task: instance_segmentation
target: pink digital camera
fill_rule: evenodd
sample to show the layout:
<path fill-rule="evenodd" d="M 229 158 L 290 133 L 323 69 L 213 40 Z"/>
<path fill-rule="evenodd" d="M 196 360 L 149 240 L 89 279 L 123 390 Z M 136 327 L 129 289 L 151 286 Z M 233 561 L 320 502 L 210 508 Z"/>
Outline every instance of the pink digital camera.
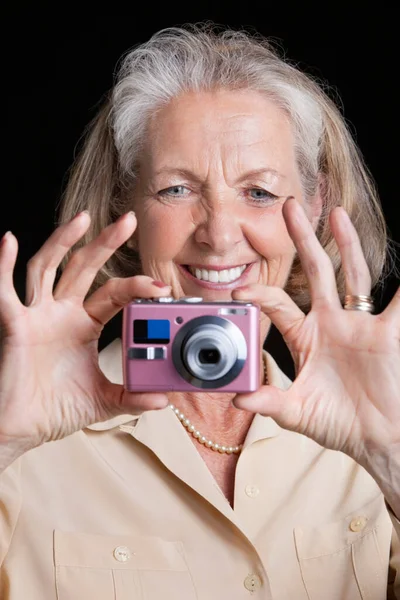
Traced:
<path fill-rule="evenodd" d="M 236 301 L 228 302 L 209 302 L 197 297 L 184 297 L 177 300 L 170 296 L 151 299 L 136 299 L 123 308 L 123 369 L 125 389 L 132 392 L 147 391 L 166 391 L 248 392 L 257 390 L 260 385 L 260 307 L 252 303 Z"/>

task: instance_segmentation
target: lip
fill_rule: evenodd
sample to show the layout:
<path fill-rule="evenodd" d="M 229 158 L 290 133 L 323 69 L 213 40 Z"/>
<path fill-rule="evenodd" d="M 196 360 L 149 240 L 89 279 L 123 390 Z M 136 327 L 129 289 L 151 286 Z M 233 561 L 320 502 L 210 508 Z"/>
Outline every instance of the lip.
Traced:
<path fill-rule="evenodd" d="M 217 284 L 198 279 L 189 272 L 185 267 L 181 265 L 177 265 L 179 269 L 183 274 L 186 278 L 195 283 L 200 287 L 207 289 L 214 290 L 230 290 L 245 284 L 246 281 L 255 263 L 249 263 L 239 278 L 231 282 L 227 283 L 219 283 Z M 203 265 L 198 266 L 191 264 L 191 267 L 208 269 L 217 271 L 233 267 L 207 267 Z"/>

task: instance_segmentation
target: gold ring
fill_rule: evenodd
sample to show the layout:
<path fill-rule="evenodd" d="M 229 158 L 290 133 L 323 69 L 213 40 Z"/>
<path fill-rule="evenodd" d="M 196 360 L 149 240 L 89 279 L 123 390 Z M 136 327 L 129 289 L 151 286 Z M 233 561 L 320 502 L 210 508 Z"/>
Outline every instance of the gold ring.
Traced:
<path fill-rule="evenodd" d="M 372 296 L 362 295 L 346 295 L 344 301 L 344 310 L 356 310 L 373 313 L 375 307 L 374 302 Z"/>

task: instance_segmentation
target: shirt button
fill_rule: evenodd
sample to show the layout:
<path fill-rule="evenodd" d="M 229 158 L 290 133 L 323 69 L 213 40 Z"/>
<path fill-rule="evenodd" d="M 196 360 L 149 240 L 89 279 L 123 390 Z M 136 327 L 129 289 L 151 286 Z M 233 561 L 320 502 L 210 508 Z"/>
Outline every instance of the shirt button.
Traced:
<path fill-rule="evenodd" d="M 363 516 L 358 516 L 360 517 L 353 518 L 350 523 L 349 527 L 351 531 L 356 532 L 363 530 L 366 525 L 367 521 L 367 518 Z"/>
<path fill-rule="evenodd" d="M 245 487 L 245 491 L 246 495 L 252 498 L 254 498 L 258 495 L 260 491 L 258 487 L 250 484 Z"/>
<path fill-rule="evenodd" d="M 124 562 L 128 561 L 131 557 L 131 553 L 128 547 L 124 546 L 119 546 L 114 549 L 113 554 L 115 559 L 120 562 Z"/>
<path fill-rule="evenodd" d="M 244 585 L 247 590 L 251 592 L 258 590 L 261 586 L 261 581 L 260 577 L 255 574 L 248 574 L 244 581 Z"/>

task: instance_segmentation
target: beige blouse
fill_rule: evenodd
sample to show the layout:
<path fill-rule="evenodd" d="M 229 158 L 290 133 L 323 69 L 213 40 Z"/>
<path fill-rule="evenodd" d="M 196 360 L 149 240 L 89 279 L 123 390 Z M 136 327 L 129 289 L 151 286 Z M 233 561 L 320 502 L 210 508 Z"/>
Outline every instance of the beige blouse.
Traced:
<path fill-rule="evenodd" d="M 58 442 L 50 442 L 25 454 L 0 475 L 0 597 L 4 600 L 234 600 L 256 599 L 275 600 L 369 600 L 400 599 L 400 523 L 387 509 L 381 491 L 365 470 L 344 454 L 325 449 L 304 436 L 281 429 L 272 419 L 255 415 L 236 469 L 234 509 L 230 506 L 187 433 L 169 408 L 144 414 L 138 418 L 127 415 L 89 427 Z M 121 382 L 121 343 L 117 339 L 100 354 L 101 367 L 111 380 Z M 271 383 L 285 388 L 291 384 L 268 354 L 268 376 Z"/>

